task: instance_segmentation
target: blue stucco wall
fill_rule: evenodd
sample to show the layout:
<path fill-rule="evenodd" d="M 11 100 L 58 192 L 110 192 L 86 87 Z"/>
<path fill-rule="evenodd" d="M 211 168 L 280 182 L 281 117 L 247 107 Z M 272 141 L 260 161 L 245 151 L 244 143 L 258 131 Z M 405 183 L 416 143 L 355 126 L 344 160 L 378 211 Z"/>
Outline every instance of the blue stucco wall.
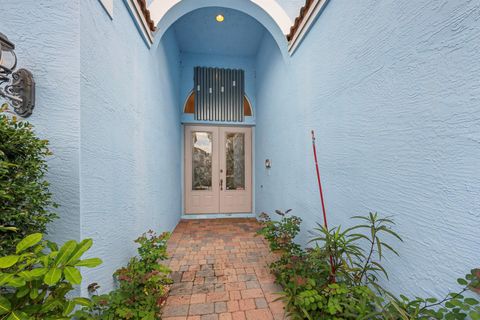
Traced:
<path fill-rule="evenodd" d="M 91 282 L 98 282 L 105 291 L 112 287 L 112 274 L 116 268 L 127 263 L 128 259 L 137 252 L 133 240 L 150 228 L 158 232 L 173 229 L 180 217 L 181 209 L 180 158 L 180 114 L 178 106 L 179 88 L 179 52 L 172 32 L 167 32 L 158 46 L 149 50 L 138 33 L 123 1 L 115 1 L 114 16 L 111 21 L 96 0 L 81 1 L 81 223 L 82 237 L 93 237 L 95 242 L 90 255 L 101 257 L 105 262 L 100 268 L 85 271 L 83 289 Z"/>
<path fill-rule="evenodd" d="M 350 216 L 376 211 L 396 218 L 398 232 L 404 237 L 404 243 L 394 243 L 401 257 L 388 256 L 384 264 L 390 275 L 390 281 L 386 287 L 398 293 L 441 296 L 448 290 L 458 288 L 455 279 L 479 265 L 480 195 L 480 87 L 478 83 L 480 43 L 476 40 L 480 32 L 478 3 L 470 1 L 356 1 L 341 0 L 330 2 L 290 61 L 285 65 L 272 39 L 266 38 L 257 58 L 256 198 L 257 212 L 290 207 L 305 220 L 300 241 L 308 238 L 306 231 L 322 218 L 311 148 L 310 130 L 315 129 L 328 213 L 332 225 L 348 225 Z M 263 166 L 265 158 L 272 158 L 272 171 L 267 175 Z"/>
<path fill-rule="evenodd" d="M 46 0 L 26 0 L 24 1 L 0 1 L 0 31 L 15 43 L 19 68 L 26 68 L 32 72 L 36 83 L 36 105 L 32 116 L 27 119 L 34 125 L 39 136 L 49 140 L 54 155 L 49 158 L 49 171 L 46 177 L 51 184 L 50 189 L 55 200 L 61 206 L 56 210 L 61 218 L 49 225 L 49 237 L 53 240 L 60 242 L 70 239 L 80 239 L 80 204 L 79 195 L 80 191 L 79 172 L 80 108 L 80 38 L 79 6 L 78 1 Z"/>
<path fill-rule="evenodd" d="M 247 93 L 256 109 L 255 152 L 256 212 L 290 208 L 305 220 L 300 240 L 305 243 L 308 239 L 306 231 L 321 217 L 309 132 L 315 128 L 327 207 L 331 225 L 348 225 L 350 216 L 373 211 L 394 216 L 405 242 L 396 244 L 400 257 L 389 256 L 384 265 L 390 273 L 389 290 L 410 294 L 442 296 L 448 289 L 456 288 L 455 279 L 479 264 L 480 196 L 480 88 L 478 84 L 480 43 L 479 7 L 472 1 L 353 1 L 343 0 L 331 1 L 293 56 L 287 59 L 278 50 L 276 41 L 266 34 L 256 58 L 217 57 L 180 53 L 171 29 L 149 50 L 138 33 L 122 1 L 115 1 L 113 21 L 108 17 L 98 1 L 25 0 L 21 1 L 0 1 L 1 13 L 0 30 L 16 43 L 19 63 L 33 72 L 37 85 L 37 105 L 31 120 L 40 136 L 50 140 L 55 156 L 50 159 L 49 178 L 61 218 L 51 225 L 51 237 L 59 241 L 92 237 L 96 242 L 89 255 L 101 257 L 106 263 L 95 270 L 85 270 L 83 288 L 95 280 L 105 291 L 112 287 L 112 272 L 135 254 L 134 238 L 147 229 L 172 230 L 181 215 L 181 147 L 180 110 L 191 87 L 193 65 L 241 67 L 247 70 Z M 281 1 L 290 16 L 295 17 L 303 0 Z M 272 169 L 267 173 L 264 168 L 265 158 L 272 159 Z M 240 6 L 248 7 L 249 2 L 234 2 Z"/>

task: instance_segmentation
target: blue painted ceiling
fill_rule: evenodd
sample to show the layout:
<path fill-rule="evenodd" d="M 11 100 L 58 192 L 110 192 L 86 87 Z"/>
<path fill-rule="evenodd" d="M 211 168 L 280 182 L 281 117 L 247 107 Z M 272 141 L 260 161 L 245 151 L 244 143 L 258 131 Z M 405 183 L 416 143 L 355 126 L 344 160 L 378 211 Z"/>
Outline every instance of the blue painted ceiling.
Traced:
<path fill-rule="evenodd" d="M 173 27 L 176 35 L 179 48 L 182 52 L 211 54 L 245 56 L 254 56 L 257 52 L 265 31 L 265 28 L 255 19 L 239 11 L 225 8 L 213 7 L 209 7 L 196 10 L 187 14 L 174 23 Z M 218 14 L 222 14 L 225 18 L 224 22 L 218 23 L 215 18 Z"/>

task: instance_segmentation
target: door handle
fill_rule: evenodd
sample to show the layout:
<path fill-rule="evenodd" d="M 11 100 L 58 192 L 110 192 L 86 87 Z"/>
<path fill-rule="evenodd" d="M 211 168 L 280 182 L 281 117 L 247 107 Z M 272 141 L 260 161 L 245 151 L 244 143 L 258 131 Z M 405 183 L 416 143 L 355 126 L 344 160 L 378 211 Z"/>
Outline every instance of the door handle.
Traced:
<path fill-rule="evenodd" d="M 223 179 L 220 179 L 220 191 L 223 191 Z"/>

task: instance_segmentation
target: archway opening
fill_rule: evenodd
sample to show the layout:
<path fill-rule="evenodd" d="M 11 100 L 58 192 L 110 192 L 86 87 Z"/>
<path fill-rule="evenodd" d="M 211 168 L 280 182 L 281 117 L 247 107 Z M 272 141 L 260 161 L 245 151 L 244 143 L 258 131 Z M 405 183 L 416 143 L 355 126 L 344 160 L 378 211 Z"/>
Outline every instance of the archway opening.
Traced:
<path fill-rule="evenodd" d="M 267 57 L 285 62 L 287 45 L 285 36 L 272 19 L 250 1 L 227 0 L 219 1 L 214 0 L 190 1 L 186 0 L 180 2 L 167 12 L 158 25 L 157 41 L 160 37 L 159 46 L 176 47 L 174 54 L 178 59 L 177 71 L 171 78 L 177 85 L 178 93 L 178 111 L 180 115 L 183 148 L 182 152 L 183 214 L 244 214 L 250 217 L 255 216 L 254 160 L 253 155 L 257 138 L 256 129 L 250 128 L 257 125 L 256 119 L 262 106 L 269 106 L 269 100 L 275 96 L 275 90 L 266 89 L 265 83 L 273 79 L 262 75 L 270 63 Z M 230 92 L 234 92 L 235 103 L 225 98 Z M 258 104 L 258 92 L 262 91 L 261 97 L 262 105 Z M 240 78 L 235 78 L 237 73 L 241 74 Z"/>

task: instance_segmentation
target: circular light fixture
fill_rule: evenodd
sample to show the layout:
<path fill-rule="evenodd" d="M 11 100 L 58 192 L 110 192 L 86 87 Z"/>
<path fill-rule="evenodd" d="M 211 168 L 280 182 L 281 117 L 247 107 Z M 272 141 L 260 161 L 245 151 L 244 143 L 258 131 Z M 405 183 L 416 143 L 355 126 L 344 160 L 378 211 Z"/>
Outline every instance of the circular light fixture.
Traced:
<path fill-rule="evenodd" d="M 224 20 L 224 16 L 222 14 L 218 14 L 216 17 L 216 21 L 219 22 L 223 22 Z"/>

